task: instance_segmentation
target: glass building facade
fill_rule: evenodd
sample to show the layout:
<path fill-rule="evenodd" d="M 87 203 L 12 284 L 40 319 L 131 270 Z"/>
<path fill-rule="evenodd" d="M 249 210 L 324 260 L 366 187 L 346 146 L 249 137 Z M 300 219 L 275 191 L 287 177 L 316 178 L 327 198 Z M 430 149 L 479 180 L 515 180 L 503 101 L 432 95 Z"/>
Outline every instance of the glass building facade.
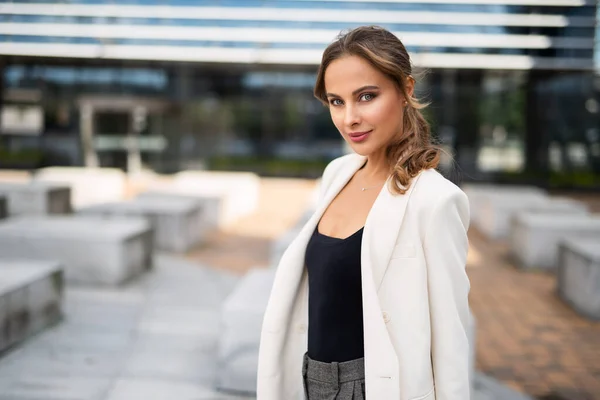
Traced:
<path fill-rule="evenodd" d="M 132 168 L 132 147 L 144 165 L 162 173 L 197 167 L 247 169 L 270 175 L 319 176 L 325 163 L 345 150 L 325 108 L 311 94 L 322 51 L 341 31 L 361 25 L 381 25 L 393 31 L 407 45 L 417 72 L 419 95 L 432 103 L 425 111 L 436 136 L 454 157 L 448 167 L 463 180 L 532 182 L 553 187 L 600 187 L 600 98 L 598 9 L 595 1 L 581 0 L 379 0 L 363 1 L 341 0 L 136 0 L 125 1 L 76 0 L 70 1 L 5 1 L 0 4 L 0 84 L 2 112 L 0 116 L 0 166 L 28 168 L 45 165 L 96 165 Z"/>

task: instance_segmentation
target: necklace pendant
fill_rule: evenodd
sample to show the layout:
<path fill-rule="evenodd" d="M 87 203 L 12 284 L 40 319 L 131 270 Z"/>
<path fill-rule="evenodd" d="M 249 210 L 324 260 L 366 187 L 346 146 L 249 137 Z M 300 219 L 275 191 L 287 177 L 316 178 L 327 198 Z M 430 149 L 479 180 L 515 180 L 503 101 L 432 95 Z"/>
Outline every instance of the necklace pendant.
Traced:
<path fill-rule="evenodd" d="M 363 188 L 365 187 L 361 188 L 362 191 L 364 191 L 368 188 Z"/>

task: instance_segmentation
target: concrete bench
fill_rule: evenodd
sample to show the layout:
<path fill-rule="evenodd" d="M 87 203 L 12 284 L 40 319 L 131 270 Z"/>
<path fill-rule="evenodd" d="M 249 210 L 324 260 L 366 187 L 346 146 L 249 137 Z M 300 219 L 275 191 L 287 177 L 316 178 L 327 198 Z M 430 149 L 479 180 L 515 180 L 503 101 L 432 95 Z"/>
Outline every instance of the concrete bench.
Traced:
<path fill-rule="evenodd" d="M 540 197 L 528 195 L 515 195 L 513 196 L 488 196 L 482 200 L 477 225 L 482 233 L 491 239 L 503 239 L 507 237 L 509 233 L 510 223 L 516 214 L 520 212 L 536 213 L 563 214 L 588 214 L 588 209 L 583 203 L 573 200 L 560 198 Z"/>
<path fill-rule="evenodd" d="M 71 204 L 71 191 L 69 186 L 62 184 L 38 182 L 34 181 L 25 183 L 0 183 L 0 196 L 5 196 L 8 203 L 8 212 L 9 216 L 30 215 L 63 214 L 71 213 L 72 209 Z"/>
<path fill-rule="evenodd" d="M 96 204 L 123 200 L 126 196 L 126 190 L 127 180 L 126 175 L 122 170 L 111 168 L 94 168 L 72 167 L 51 167 L 39 169 L 34 176 L 35 181 L 64 183 L 71 187 L 71 202 L 74 208 L 79 208 L 85 206 Z"/>
<path fill-rule="evenodd" d="M 186 171 L 175 174 L 173 181 L 173 186 L 181 193 L 185 193 L 210 197 L 219 197 L 222 201 L 222 205 L 219 216 L 219 226 L 221 227 L 229 224 L 240 218 L 250 214 L 256 210 L 259 201 L 260 183 L 260 178 L 254 173 L 228 172 L 197 171 Z"/>
<path fill-rule="evenodd" d="M 519 266 L 525 269 L 537 268 L 551 270 L 556 268 L 558 261 L 558 246 L 561 240 L 572 236 L 591 235 L 600 234 L 600 216 L 592 214 L 583 215 L 575 214 L 570 215 L 558 214 L 521 213 L 516 215 L 512 222 L 509 237 L 510 252 Z"/>
<path fill-rule="evenodd" d="M 0 220 L 4 219 L 8 217 L 8 206 L 6 197 L 0 195 Z"/>
<path fill-rule="evenodd" d="M 475 226 L 479 227 L 479 219 L 482 212 L 482 208 L 486 200 L 491 197 L 500 200 L 513 197 L 528 198 L 543 198 L 547 196 L 546 192 L 542 189 L 536 187 L 530 186 L 504 185 L 492 184 L 465 184 L 461 187 L 469 199 L 470 207 L 470 215 L 471 221 Z"/>
<path fill-rule="evenodd" d="M 169 201 L 173 200 L 177 201 L 181 199 L 192 201 L 196 203 L 201 209 L 200 218 L 198 224 L 204 229 L 206 233 L 218 228 L 219 224 L 219 218 L 221 207 L 221 198 L 214 196 L 204 196 L 198 195 L 196 196 L 190 193 L 180 192 L 175 188 L 162 187 L 147 191 L 139 194 L 135 199 L 157 199 Z"/>
<path fill-rule="evenodd" d="M 91 215 L 111 219 L 120 219 L 129 217 L 144 218 L 150 223 L 153 231 L 155 248 L 171 252 L 184 252 L 201 242 L 206 229 L 202 224 L 202 209 L 197 202 L 187 199 L 177 199 L 139 198 L 132 201 L 109 203 L 82 208 L 78 211 L 78 215 Z"/>
<path fill-rule="evenodd" d="M 242 393 L 256 393 L 256 379 L 258 360 L 258 353 L 263 319 L 273 283 L 275 274 L 275 269 L 255 269 L 249 271 L 241 280 L 222 306 L 217 361 L 217 372 L 216 385 L 218 389 L 228 391 Z"/>
<path fill-rule="evenodd" d="M 68 282 L 92 285 L 118 285 L 138 275 L 152 266 L 152 232 L 148 223 L 143 219 L 117 220 L 105 220 L 98 218 L 70 216 L 49 216 L 45 217 L 22 217 L 9 219 L 0 223 L 0 254 L 5 258 L 26 258 L 36 260 L 56 260 L 65 267 L 65 278 Z"/>
<path fill-rule="evenodd" d="M 0 259 L 0 353 L 12 346 L 23 341 L 30 335 L 40 331 L 53 324 L 61 318 L 61 308 L 63 293 L 63 270 L 59 263 L 51 262 Z"/>
<path fill-rule="evenodd" d="M 600 320 L 600 233 L 589 237 L 581 236 L 563 240 L 559 246 L 558 283 L 558 292 L 561 298 L 573 307 L 579 313 L 593 320 Z"/>

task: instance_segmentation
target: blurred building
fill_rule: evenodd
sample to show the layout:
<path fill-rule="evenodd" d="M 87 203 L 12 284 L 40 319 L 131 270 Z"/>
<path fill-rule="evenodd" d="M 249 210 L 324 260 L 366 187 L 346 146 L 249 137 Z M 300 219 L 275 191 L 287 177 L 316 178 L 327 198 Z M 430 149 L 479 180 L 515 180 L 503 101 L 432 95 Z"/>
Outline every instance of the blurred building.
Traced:
<path fill-rule="evenodd" d="M 315 176 L 325 162 L 344 150 L 326 110 L 311 96 L 315 74 L 323 49 L 341 30 L 373 23 L 390 29 L 406 43 L 418 72 L 426 71 L 419 84 L 419 94 L 433 103 L 426 113 L 441 141 L 451 150 L 462 179 L 528 181 L 559 186 L 600 186 L 600 77 L 596 74 L 600 63 L 597 4 L 592 0 L 379 0 L 365 1 L 343 0 L 73 0 L 32 2 L 23 0 L 0 2 L 0 49 L 1 63 L 0 166 L 25 167 L 49 164 L 114 166 L 132 170 L 142 164 L 162 172 L 198 167 L 248 169 L 270 174 Z"/>

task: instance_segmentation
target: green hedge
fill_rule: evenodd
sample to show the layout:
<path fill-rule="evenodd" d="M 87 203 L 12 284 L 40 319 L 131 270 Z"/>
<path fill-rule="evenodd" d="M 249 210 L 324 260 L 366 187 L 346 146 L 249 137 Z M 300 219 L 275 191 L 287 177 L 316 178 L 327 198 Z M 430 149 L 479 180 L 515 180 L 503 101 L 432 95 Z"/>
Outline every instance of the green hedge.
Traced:
<path fill-rule="evenodd" d="M 302 160 L 278 158 L 256 157 L 225 157 L 220 156 L 211 158 L 207 162 L 209 169 L 215 170 L 234 171 L 232 170 L 254 172 L 266 176 L 296 177 L 307 178 L 314 178 L 319 177 L 330 160 L 312 159 Z"/>
<path fill-rule="evenodd" d="M 38 166 L 42 162 L 43 156 L 41 152 L 37 150 L 30 150 L 10 151 L 0 148 L 0 168 L 34 168 Z"/>

